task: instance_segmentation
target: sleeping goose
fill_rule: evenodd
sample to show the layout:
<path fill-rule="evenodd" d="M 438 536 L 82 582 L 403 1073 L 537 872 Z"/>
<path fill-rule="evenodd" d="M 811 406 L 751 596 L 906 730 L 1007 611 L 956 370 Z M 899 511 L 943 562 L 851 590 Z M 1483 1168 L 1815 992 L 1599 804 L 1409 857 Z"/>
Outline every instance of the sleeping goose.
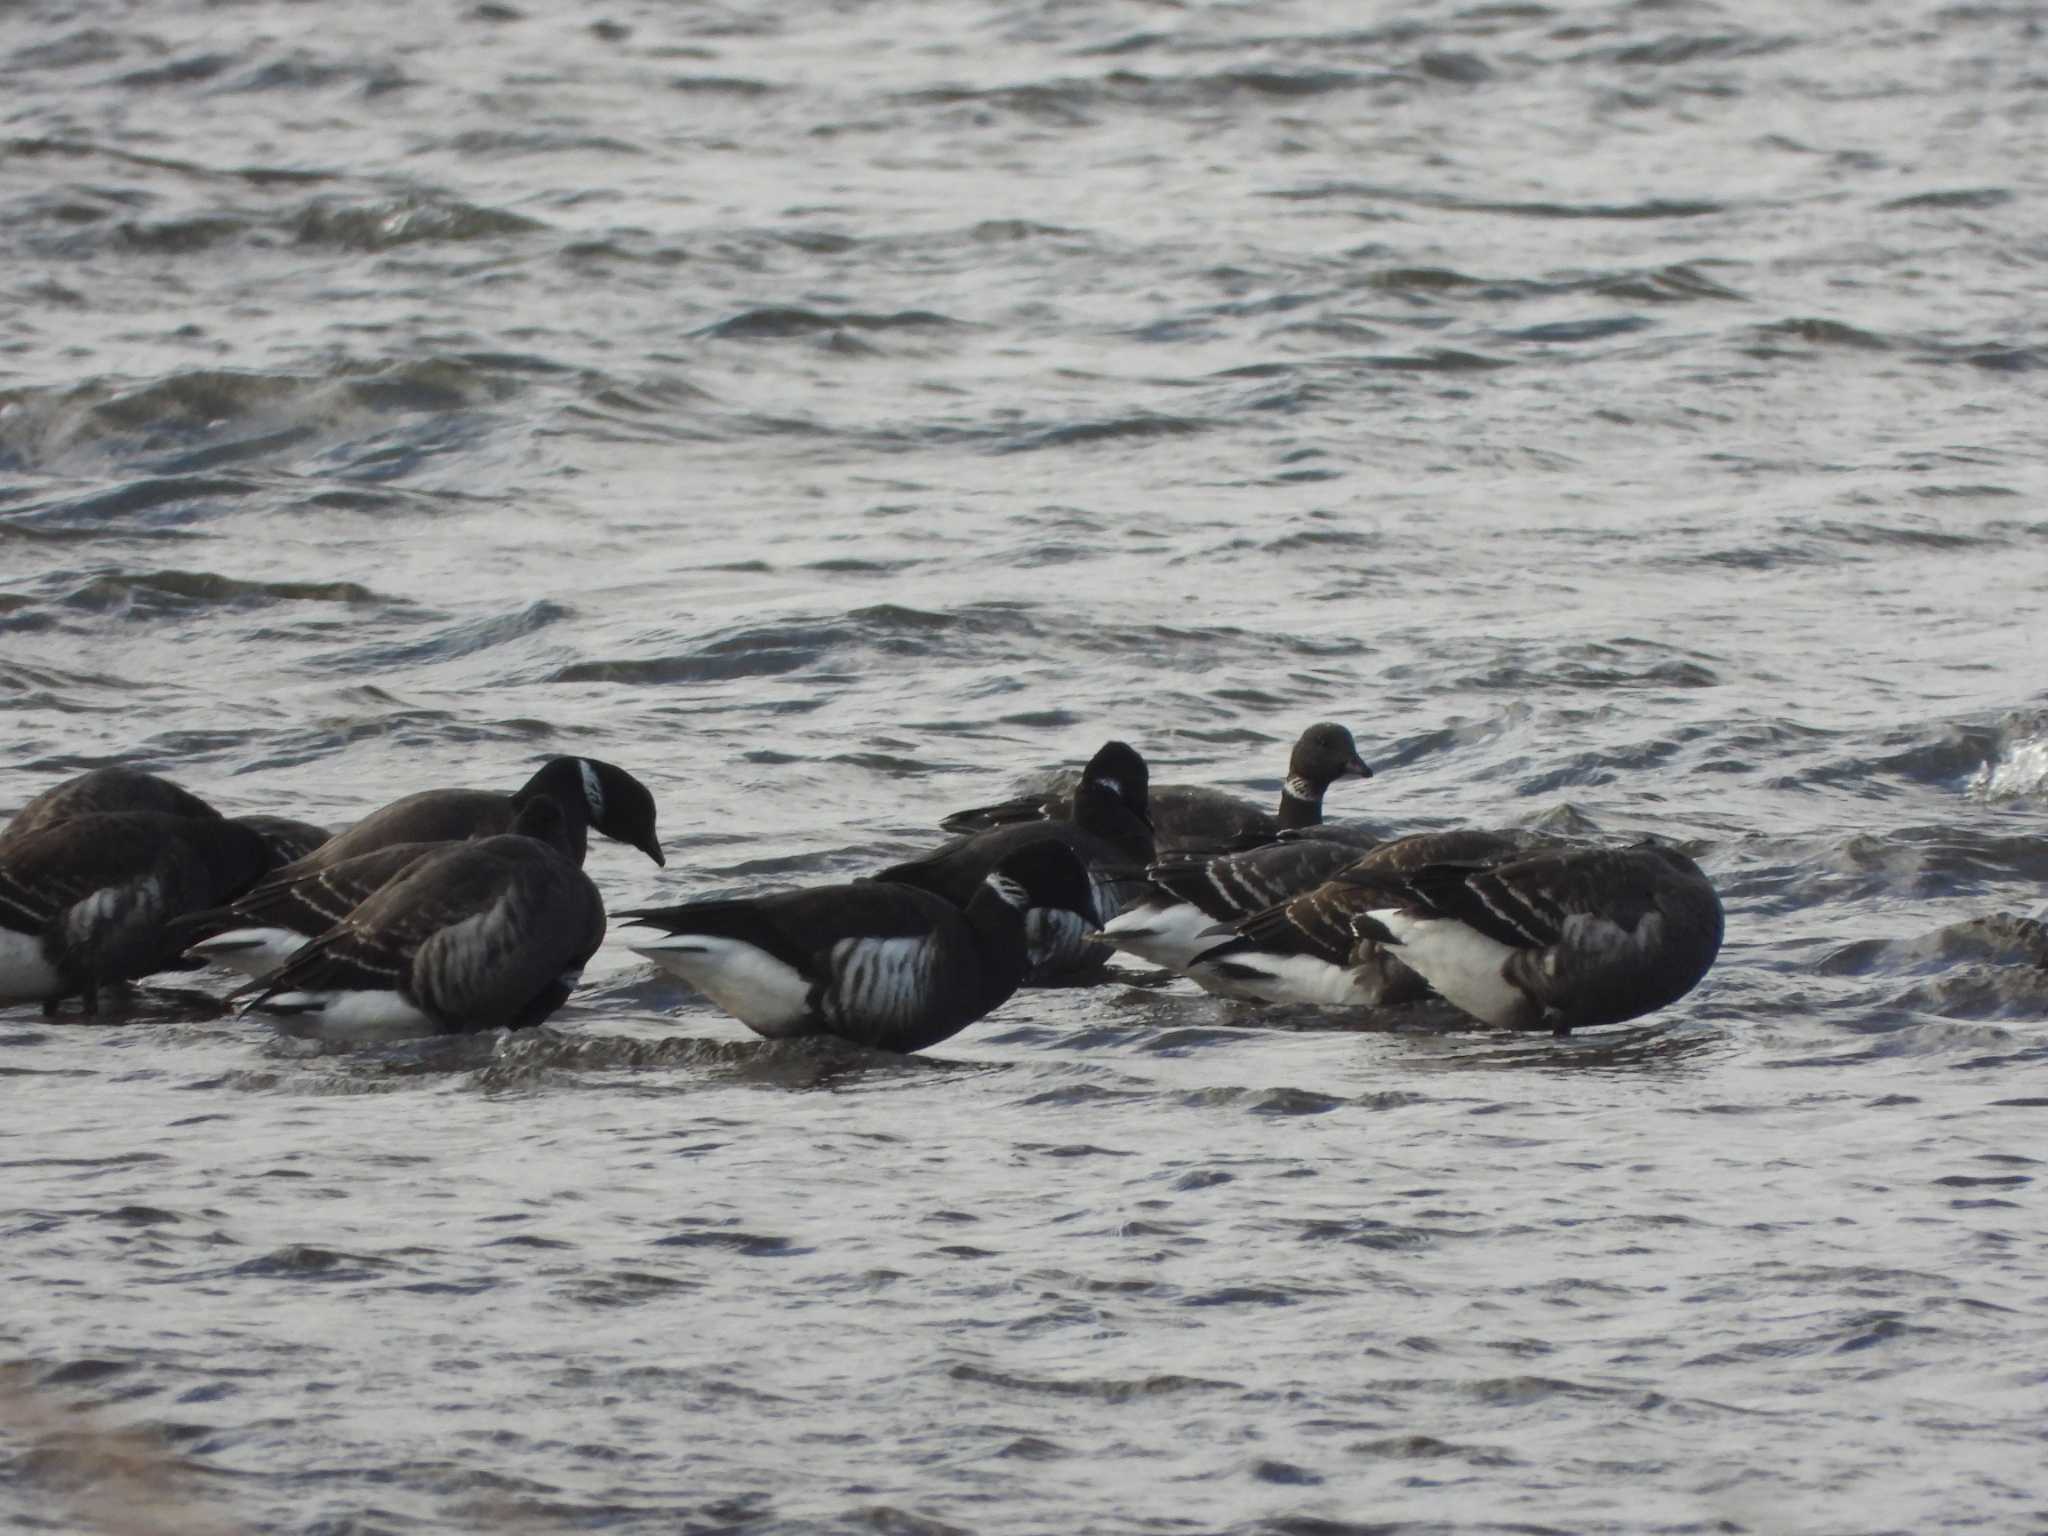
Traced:
<path fill-rule="evenodd" d="M 276 1015 L 286 1032 L 329 1040 L 364 1041 L 537 1025 L 562 1006 L 603 937 L 607 925 L 600 893 L 569 855 L 574 820 L 551 795 L 537 793 L 522 800 L 508 832 L 448 843 L 415 859 L 353 910 L 300 949 L 267 979 L 253 984 L 246 1008 Z"/>
<path fill-rule="evenodd" d="M 1514 1029 L 1549 1029 L 1562 1036 L 1575 1028 L 1621 1022 L 1666 1006 L 1687 994 L 1709 970 L 1723 940 L 1724 916 L 1716 891 L 1695 862 L 1674 848 L 1646 841 L 1630 848 L 1549 850 L 1485 867 L 1464 863 L 1428 863 L 1387 882 L 1383 899 L 1354 922 L 1358 935 L 1388 947 L 1451 1003 L 1488 1025 Z"/>
<path fill-rule="evenodd" d="M 78 814 L 0 841 L 0 1002 L 40 1000 L 50 1014 L 65 997 L 80 996 L 87 1014 L 97 1014 L 99 988 L 148 974 L 174 962 L 181 944 L 168 925 L 177 917 L 227 901 L 254 882 L 270 865 L 270 851 L 257 831 L 227 819 L 147 811 Z"/>
<path fill-rule="evenodd" d="M 38 794 L 0 832 L 0 842 L 82 815 L 114 812 L 151 811 L 197 819 L 218 819 L 221 813 L 206 801 L 159 775 L 123 766 L 111 766 L 88 771 Z M 328 839 L 328 829 L 274 814 L 255 814 L 230 818 L 259 832 L 270 849 L 273 867 L 281 867 L 301 857 Z"/>
<path fill-rule="evenodd" d="M 119 766 L 92 769 L 39 793 L 24 805 L 0 831 L 1 843 L 79 816 L 120 812 L 151 812 L 190 818 L 213 819 L 221 815 L 214 807 L 169 780 L 145 771 Z"/>
<path fill-rule="evenodd" d="M 1355 927 L 1361 914 L 1385 901 L 1390 882 L 1426 865 L 1455 861 L 1475 867 L 1504 861 L 1555 842 L 1539 834 L 1511 831 L 1456 830 L 1415 835 L 1387 842 L 1362 854 L 1336 844 L 1309 842 L 1279 845 L 1232 858 L 1249 860 L 1255 870 L 1262 859 L 1277 860 L 1280 850 L 1299 850 L 1302 861 L 1337 859 L 1336 867 L 1272 904 L 1235 917 L 1234 935 L 1187 935 L 1196 952 L 1178 968 L 1209 992 L 1246 1001 L 1356 1007 L 1392 1006 L 1427 996 L 1428 984 L 1380 944 L 1360 937 Z M 1306 861 L 1281 871 L 1303 873 L 1313 865 Z M 1180 934 L 1189 934 L 1193 919 L 1181 919 Z"/>
<path fill-rule="evenodd" d="M 517 808 L 529 798 L 544 794 L 554 799 L 563 813 L 568 857 L 579 867 L 584 860 L 589 828 L 641 850 L 658 865 L 665 863 L 655 831 L 656 811 L 652 795 L 637 778 L 615 765 L 588 758 L 560 756 L 549 760 L 518 790 L 510 793 L 465 789 L 435 789 L 413 793 L 385 806 L 326 841 L 312 853 L 279 872 L 295 878 L 313 864 L 333 863 L 396 843 L 439 841 L 500 834 L 510 830 Z"/>
<path fill-rule="evenodd" d="M 1361 759 L 1349 729 L 1327 721 L 1309 727 L 1295 743 L 1276 811 L 1269 811 L 1227 793 L 1202 786 L 1164 785 L 1151 787 L 1147 806 L 1160 850 L 1191 848 L 1214 849 L 1267 841 L 1282 830 L 1319 824 L 1327 786 L 1344 777 L 1371 778 L 1371 770 Z M 1070 787 L 1048 795 L 1034 795 L 950 815 L 940 825 L 947 831 L 965 832 L 1034 819 L 1070 819 L 1072 803 Z"/>
<path fill-rule="evenodd" d="M 932 852 L 887 868 L 873 877 L 880 881 L 917 886 L 943 896 L 958 889 L 963 878 L 970 891 L 1011 852 L 1035 840 L 1056 839 L 1074 852 L 1088 873 L 1092 903 L 1084 915 L 1059 906 L 1034 906 L 1026 912 L 1028 966 L 1024 984 L 1035 985 L 1076 977 L 1101 968 L 1111 953 L 1094 932 L 1148 886 L 1142 873 L 1153 856 L 1152 831 L 1145 812 L 1146 772 L 1142 759 L 1126 743 L 1110 741 L 1093 756 L 1075 790 L 1071 821 L 1031 821 L 964 835 Z"/>
<path fill-rule="evenodd" d="M 1033 907 L 1063 907 L 1078 914 L 1087 911 L 1091 896 L 1081 861 L 1062 842 L 1041 837 L 1009 852 L 969 887 L 967 869 L 955 866 L 952 899 L 919 887 L 875 881 L 820 887 L 750 899 L 704 901 L 623 915 L 662 934 L 628 946 L 683 980 L 759 1034 L 770 1039 L 826 1034 L 883 1051 L 914 1052 L 948 1038 L 1007 1000 L 1026 971 L 1025 912 Z"/>

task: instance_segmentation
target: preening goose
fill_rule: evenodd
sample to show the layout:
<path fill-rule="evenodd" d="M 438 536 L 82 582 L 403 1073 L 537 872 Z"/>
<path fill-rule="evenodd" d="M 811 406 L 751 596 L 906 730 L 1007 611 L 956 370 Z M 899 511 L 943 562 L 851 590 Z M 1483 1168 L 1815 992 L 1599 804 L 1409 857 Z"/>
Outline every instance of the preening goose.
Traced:
<path fill-rule="evenodd" d="M 1569 1033 L 1573 1028 L 1621 1022 L 1665 1007 L 1691 991 L 1714 962 L 1724 935 L 1723 908 L 1711 883 L 1693 860 L 1674 848 L 1649 841 L 1629 848 L 1549 850 L 1487 867 L 1456 863 L 1425 864 L 1388 883 L 1387 898 L 1358 918 L 1359 937 L 1379 941 L 1456 1006 L 1490 1026 Z"/>

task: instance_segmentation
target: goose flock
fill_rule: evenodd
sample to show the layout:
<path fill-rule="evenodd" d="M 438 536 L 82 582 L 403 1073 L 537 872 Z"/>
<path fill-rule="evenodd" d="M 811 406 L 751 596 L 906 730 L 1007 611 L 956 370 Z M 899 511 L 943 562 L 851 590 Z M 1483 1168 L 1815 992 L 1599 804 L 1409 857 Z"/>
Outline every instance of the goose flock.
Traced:
<path fill-rule="evenodd" d="M 1436 996 L 1487 1027 L 1557 1032 L 1624 1021 L 1668 1005 L 1695 987 L 1719 953 L 1724 915 L 1713 887 L 1690 857 L 1658 841 L 1598 848 L 1522 831 L 1455 830 L 1382 840 L 1322 820 L 1325 793 L 1341 779 L 1372 777 L 1348 729 L 1325 721 L 1296 741 L 1276 808 L 1201 786 L 1152 784 L 1143 756 L 1115 740 L 1043 793 L 958 812 L 941 822 L 951 841 L 850 883 L 625 911 L 632 949 L 768 1039 L 820 1034 L 901 1053 L 936 1045 L 999 1007 L 1021 986 L 1090 979 L 1119 951 L 1243 1002 L 1386 1010 Z M 592 758 L 559 756 L 514 790 L 433 789 L 403 797 L 339 832 L 275 816 L 230 817 L 170 780 L 126 766 L 96 769 L 36 795 L 0 832 L 0 1005 L 37 1002 L 51 1015 L 72 998 L 94 1016 L 103 991 L 161 971 L 221 967 L 244 978 L 229 999 L 298 1036 L 355 1042 L 539 1025 L 567 1000 L 608 931 L 604 900 L 582 868 L 592 830 L 664 864 L 653 794 L 626 769 Z"/>

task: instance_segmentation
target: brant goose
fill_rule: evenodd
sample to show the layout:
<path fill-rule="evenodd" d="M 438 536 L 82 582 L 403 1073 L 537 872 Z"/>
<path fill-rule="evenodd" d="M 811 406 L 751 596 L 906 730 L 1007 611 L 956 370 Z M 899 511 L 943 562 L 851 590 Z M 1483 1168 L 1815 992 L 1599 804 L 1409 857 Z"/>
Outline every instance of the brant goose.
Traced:
<path fill-rule="evenodd" d="M 1377 942 L 1359 936 L 1356 923 L 1363 912 L 1386 901 L 1392 883 L 1422 866 L 1457 861 L 1470 868 L 1499 863 L 1556 842 L 1540 834 L 1511 831 L 1456 830 L 1415 835 L 1387 842 L 1362 854 L 1338 844 L 1305 840 L 1234 857 L 1258 863 L 1284 849 L 1317 850 L 1316 859 L 1338 858 L 1338 864 L 1291 894 L 1234 919 L 1234 938 L 1229 925 L 1209 928 L 1207 941 L 1195 938 L 1196 952 L 1180 968 L 1207 991 L 1246 1001 L 1374 1008 L 1413 1001 L 1429 994 L 1427 984 Z"/>
<path fill-rule="evenodd" d="M 88 1016 L 97 1013 L 98 989 L 172 965 L 182 944 L 168 926 L 174 918 L 228 901 L 259 878 L 270 866 L 270 852 L 258 832 L 231 820 L 148 811 L 78 814 L 0 842 L 0 1002 L 41 1000 L 48 1014 L 67 996 L 80 996 Z"/>
<path fill-rule="evenodd" d="M 1225 792 L 1199 786 L 1165 785 L 1150 789 L 1148 810 L 1160 849 L 1213 849 L 1269 841 L 1283 829 L 1320 824 L 1325 789 L 1342 777 L 1370 778 L 1372 773 L 1359 754 L 1349 729 L 1326 721 L 1309 727 L 1294 745 L 1277 810 L 1270 812 Z M 1072 812 L 1072 790 L 1062 789 L 1052 794 L 1029 796 L 949 815 L 940 824 L 947 831 L 965 832 L 1034 819 L 1070 819 Z"/>
<path fill-rule="evenodd" d="M 1380 901 L 1353 921 L 1358 936 L 1390 947 L 1447 1000 L 1486 1024 L 1511 1029 L 1548 1029 L 1561 1036 L 1578 1027 L 1622 1022 L 1666 1006 L 1687 994 L 1708 971 L 1723 941 L 1724 915 L 1716 891 L 1696 863 L 1678 850 L 1649 841 L 1625 849 L 1552 849 L 1488 866 L 1457 862 L 1424 864 L 1387 881 Z"/>
<path fill-rule="evenodd" d="M 1142 894 L 1103 926 L 1103 937 L 1116 947 L 1169 970 L 1185 971 L 1196 956 L 1217 946 L 1216 924 L 1234 923 L 1314 887 L 1360 857 L 1361 849 L 1333 841 L 1303 839 L 1269 844 L 1241 852 L 1206 856 L 1196 854 L 1156 862 L 1148 869 L 1149 882 Z"/>
<path fill-rule="evenodd" d="M 217 819 L 221 814 L 206 802 L 168 780 L 145 771 L 113 765 L 91 770 L 35 795 L 0 831 L 0 843 L 79 816 L 119 812 L 151 812 L 188 818 Z"/>
<path fill-rule="evenodd" d="M 1027 965 L 1025 913 L 1034 906 L 1086 912 L 1091 895 L 1084 869 L 1075 854 L 1057 839 L 1038 839 L 1008 853 L 968 891 L 966 866 L 953 867 L 954 900 L 918 887 L 875 881 L 813 888 L 752 899 L 705 901 L 623 915 L 664 935 L 628 946 L 695 987 L 721 1008 L 770 1040 L 826 1033 L 871 1048 L 910 1053 L 949 1038 L 1005 1001 L 1022 981 Z"/>
<path fill-rule="evenodd" d="M 550 759 L 518 790 L 511 793 L 462 789 L 438 789 L 419 792 L 390 803 L 330 839 L 279 873 L 296 878 L 315 864 L 330 864 L 397 843 L 457 840 L 509 832 L 518 806 L 539 794 L 554 798 L 564 815 L 567 855 L 578 867 L 584 862 L 589 828 L 639 849 L 660 866 L 665 862 L 655 831 L 656 805 L 645 785 L 621 768 L 594 759 L 564 756 Z"/>
<path fill-rule="evenodd" d="M 1026 941 L 1029 960 L 1024 985 L 1044 984 L 1101 969 L 1111 953 L 1095 932 L 1148 887 L 1142 873 L 1155 852 L 1146 807 L 1146 769 L 1140 756 L 1125 743 L 1112 740 L 1092 758 L 1074 792 L 1072 821 L 1031 821 L 962 836 L 932 852 L 880 871 L 875 880 L 916 886 L 961 902 L 1011 852 L 1039 839 L 1063 842 L 1081 861 L 1090 879 L 1091 903 L 1085 914 L 1059 906 L 1033 906 L 1026 912 Z"/>
<path fill-rule="evenodd" d="M 447 789 L 419 792 L 388 805 L 284 868 L 226 908 L 197 915 L 181 925 L 193 958 L 222 964 L 259 979 L 272 973 L 310 939 L 337 922 L 421 857 L 467 838 L 511 831 L 517 807 L 537 797 L 553 800 L 564 819 L 564 852 L 579 866 L 584 860 L 589 826 L 643 850 L 660 865 L 664 861 L 654 830 L 655 807 L 646 787 L 623 770 L 595 760 L 562 757 L 551 760 L 516 794 Z"/>
<path fill-rule="evenodd" d="M 524 798 L 508 832 L 452 843 L 419 857 L 358 906 L 299 950 L 270 977 L 244 990 L 258 993 L 244 1007 L 279 1016 L 284 1031 L 328 1040 L 361 1041 L 539 1025 L 565 1001 L 605 934 L 606 920 L 600 893 L 569 856 L 575 821 L 551 795 Z"/>

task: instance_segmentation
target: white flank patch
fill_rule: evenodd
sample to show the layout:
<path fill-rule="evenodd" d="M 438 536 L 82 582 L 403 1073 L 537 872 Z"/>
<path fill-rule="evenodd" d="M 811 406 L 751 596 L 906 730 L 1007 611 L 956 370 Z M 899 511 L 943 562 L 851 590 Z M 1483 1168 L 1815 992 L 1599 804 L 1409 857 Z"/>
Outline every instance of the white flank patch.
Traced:
<path fill-rule="evenodd" d="M 1357 970 L 1318 958 L 1244 951 L 1210 962 L 1198 962 L 1188 967 L 1187 975 L 1212 994 L 1243 1000 L 1277 1004 L 1307 1004 L 1323 1006 L 1370 1006 L 1378 1002 L 1378 988 L 1360 991 Z M 1232 967 L 1227 975 L 1222 967 Z"/>
<path fill-rule="evenodd" d="M 369 1042 L 402 1039 L 440 1033 L 438 1025 L 398 994 L 395 990 L 365 991 L 283 992 L 252 1006 L 259 1012 L 279 1012 L 279 1029 L 294 1036 L 340 1042 Z"/>
<path fill-rule="evenodd" d="M 692 985 L 721 1008 L 769 1039 L 805 1034 L 811 1017 L 808 1006 L 811 984 L 794 969 L 755 946 L 727 938 L 692 934 L 677 934 L 627 944 L 631 950 Z"/>
<path fill-rule="evenodd" d="M 1395 909 L 1369 913 L 1399 942 L 1398 956 L 1455 1006 L 1489 1024 L 1509 1027 L 1531 1006 L 1523 993 L 1505 980 L 1503 967 L 1516 951 L 1455 920 L 1418 917 Z"/>
<path fill-rule="evenodd" d="M 54 994 L 61 984 L 57 971 L 44 956 L 40 939 L 36 936 L 0 928 L 0 1001 L 41 1000 Z"/>
<path fill-rule="evenodd" d="M 155 912 L 161 905 L 161 882 L 154 877 L 145 877 L 125 884 L 102 887 L 69 908 L 63 917 L 63 932 L 69 946 L 88 946 L 100 939 L 109 924 Z"/>
<path fill-rule="evenodd" d="M 834 945 L 831 958 L 833 974 L 828 1006 L 840 1020 L 903 1025 L 918 1021 L 927 1010 L 929 985 L 926 970 L 931 951 L 931 940 L 924 936 L 901 936 L 892 938 L 843 939 Z"/>
<path fill-rule="evenodd" d="M 234 930 L 203 940 L 189 947 L 187 954 L 239 972 L 253 979 L 261 979 L 271 974 L 310 940 L 306 935 L 285 928 L 261 927 Z"/>
<path fill-rule="evenodd" d="M 1122 913 L 1103 926 L 1102 933 L 1115 946 L 1153 964 L 1176 971 L 1186 971 L 1196 955 L 1217 945 L 1219 938 L 1202 936 L 1216 926 L 1214 919 L 1190 902 L 1179 902 L 1171 905 L 1141 904 Z"/>

